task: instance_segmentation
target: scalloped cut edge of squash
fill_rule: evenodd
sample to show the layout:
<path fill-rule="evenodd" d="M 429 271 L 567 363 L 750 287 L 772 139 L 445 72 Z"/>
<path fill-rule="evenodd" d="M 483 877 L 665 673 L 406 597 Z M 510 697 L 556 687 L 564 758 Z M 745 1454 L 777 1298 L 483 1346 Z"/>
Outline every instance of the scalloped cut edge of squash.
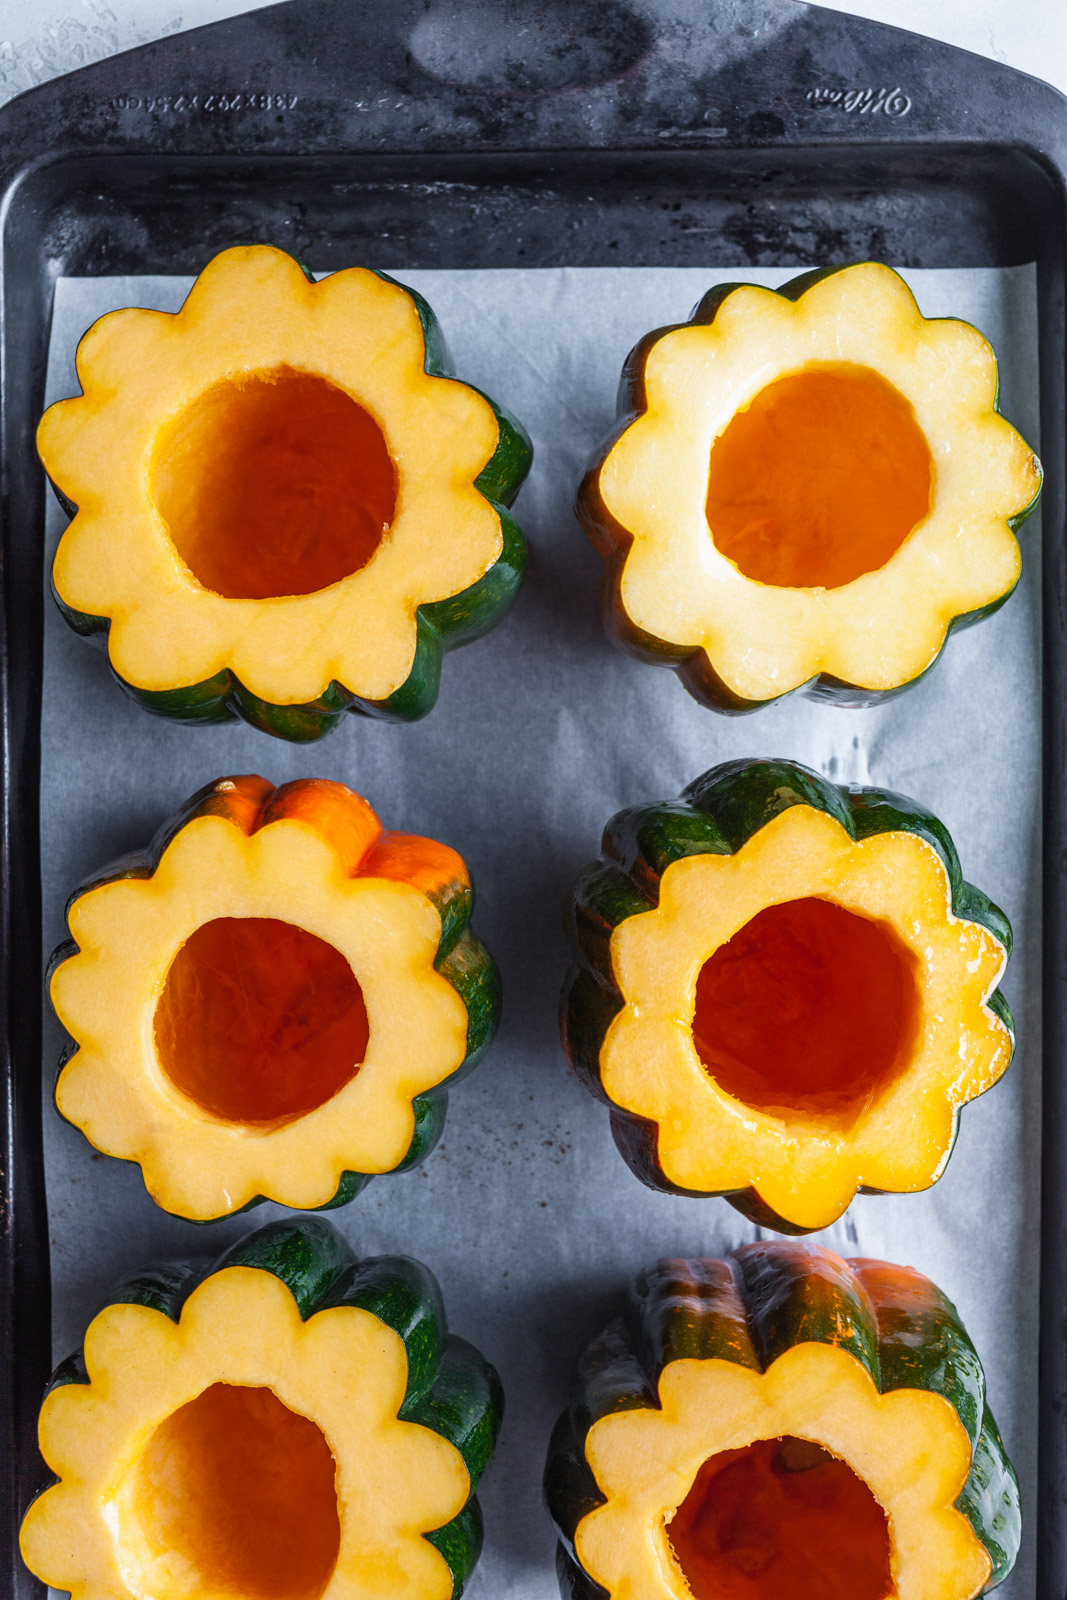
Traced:
<path fill-rule="evenodd" d="M 109 313 L 91 326 L 78 347 L 78 372 L 84 393 L 49 407 L 37 431 L 38 452 L 52 481 L 78 509 L 57 550 L 52 576 L 59 599 L 73 612 L 110 619 L 108 654 L 119 678 L 137 689 L 158 693 L 207 681 L 228 668 L 251 694 L 276 706 L 314 702 L 336 681 L 361 698 L 382 702 L 407 680 L 416 655 L 416 607 L 456 596 L 483 578 L 504 550 L 500 514 L 473 483 L 494 454 L 501 433 L 489 400 L 458 379 L 427 374 L 425 337 L 416 302 L 405 288 L 363 268 L 344 269 L 313 284 L 292 256 L 268 246 L 246 246 L 223 251 L 206 266 L 177 314 L 132 308 Z M 353 398 L 379 425 L 398 475 L 396 512 L 388 532 L 366 565 L 322 590 L 259 600 L 224 598 L 201 585 L 177 552 L 151 493 L 152 465 L 160 435 L 217 384 L 282 368 L 319 376 Z"/>
<path fill-rule="evenodd" d="M 971 1441 L 950 1402 L 940 1395 L 912 1388 L 881 1394 L 862 1365 L 849 1351 L 810 1341 L 790 1348 L 762 1373 L 726 1360 L 676 1360 L 663 1369 L 659 1384 L 660 1410 L 641 1408 L 599 1418 L 590 1429 L 585 1453 L 606 1504 L 588 1513 L 577 1526 L 575 1545 L 581 1565 L 613 1597 L 642 1595 L 642 1600 L 693 1600 L 691 1590 L 671 1550 L 667 1529 L 705 1460 L 759 1440 L 793 1436 L 815 1442 L 850 1466 L 885 1511 L 889 1524 L 894 1600 L 969 1600 L 981 1593 L 992 1572 L 992 1561 L 964 1515 L 954 1506 L 971 1468 Z"/>
<path fill-rule="evenodd" d="M 382 1173 L 395 1169 L 410 1149 L 415 1123 L 413 1099 L 455 1074 L 467 1056 L 468 1011 L 462 998 L 435 965 L 442 934 L 441 914 L 432 896 L 438 879 L 467 877 L 458 855 L 435 841 L 384 831 L 364 799 L 334 782 L 303 779 L 276 791 L 262 779 L 238 779 L 211 802 L 222 814 L 196 813 L 174 833 L 149 877 L 106 877 L 75 897 L 68 920 L 77 949 L 54 969 L 49 990 L 56 1013 L 79 1047 L 62 1069 L 56 1091 L 57 1108 L 103 1153 L 139 1162 L 149 1193 L 164 1209 L 198 1222 L 231 1213 L 262 1196 L 299 1209 L 314 1209 L 331 1201 L 345 1172 Z M 324 940 L 346 959 L 362 991 L 369 1024 L 368 1051 L 354 1076 L 316 1108 L 280 1124 L 259 1126 L 215 1117 L 177 1087 L 160 1065 L 154 1033 L 155 1012 L 172 962 L 191 933 L 216 917 L 276 917 Z"/>
<path fill-rule="evenodd" d="M 50 1585 L 86 1600 L 188 1600 L 202 1592 L 203 1572 L 180 1551 L 158 1549 L 151 1538 L 152 1516 L 140 1516 L 137 1466 L 160 1425 L 217 1383 L 270 1389 L 287 1409 L 317 1425 L 334 1459 L 340 1539 L 335 1563 L 318 1600 L 451 1600 L 453 1585 L 447 1562 L 423 1536 L 460 1513 L 471 1491 L 468 1471 L 456 1446 L 424 1426 L 399 1420 L 408 1374 L 407 1354 L 400 1335 L 366 1310 L 344 1305 L 316 1312 L 303 1323 L 291 1291 L 270 1272 L 240 1265 L 216 1271 L 189 1296 L 178 1323 L 147 1305 L 109 1305 L 94 1319 L 85 1338 L 85 1362 L 91 1382 L 59 1386 L 45 1399 L 40 1422 L 41 1451 L 62 1480 L 35 1500 L 22 1524 L 21 1549 L 28 1567 Z M 283 1600 L 266 1592 L 250 1600 Z"/>
<path fill-rule="evenodd" d="M 618 567 L 618 627 L 680 656 L 698 650 L 729 693 L 749 704 L 778 697 L 821 675 L 873 692 L 896 688 L 919 677 L 936 659 L 952 621 L 986 609 L 1011 593 L 1020 573 L 1020 552 L 1013 530 L 1034 505 L 1040 490 L 1040 466 L 1026 442 L 997 411 L 997 361 L 986 339 L 969 324 L 949 318 L 924 319 L 904 281 L 890 267 L 867 263 L 834 271 L 796 296 L 742 284 L 723 295 L 709 321 L 695 321 L 650 337 L 642 357 L 644 406 L 619 432 L 586 481 L 579 503 L 587 530 Z M 908 400 L 930 450 L 934 479 L 930 511 L 883 566 L 835 589 L 774 587 L 748 578 L 715 546 L 706 518 L 711 448 L 736 414 L 778 377 L 836 362 L 870 368 Z"/>
<path fill-rule="evenodd" d="M 836 819 L 808 805 L 794 805 L 760 828 L 735 855 L 698 854 L 674 861 L 663 873 L 657 907 L 620 921 L 611 935 L 612 967 L 624 1004 L 607 1029 L 600 1052 L 601 1082 L 612 1103 L 658 1125 L 658 1159 L 667 1179 L 685 1189 L 716 1193 L 754 1188 L 764 1203 L 791 1224 L 809 1231 L 828 1226 L 842 1214 L 861 1185 L 893 1193 L 920 1190 L 937 1180 L 951 1152 L 960 1107 L 995 1083 L 1011 1063 L 1012 1039 L 1003 1021 L 986 1005 L 1006 966 L 1006 950 L 984 925 L 954 916 L 946 868 L 932 846 L 912 832 L 887 830 L 855 842 Z M 698 976 L 705 961 L 765 906 L 814 895 L 889 926 L 914 960 L 921 1015 L 917 1041 L 894 1080 L 858 1117 L 847 1120 L 753 1108 L 719 1087 L 698 1056 L 691 1028 Z"/>

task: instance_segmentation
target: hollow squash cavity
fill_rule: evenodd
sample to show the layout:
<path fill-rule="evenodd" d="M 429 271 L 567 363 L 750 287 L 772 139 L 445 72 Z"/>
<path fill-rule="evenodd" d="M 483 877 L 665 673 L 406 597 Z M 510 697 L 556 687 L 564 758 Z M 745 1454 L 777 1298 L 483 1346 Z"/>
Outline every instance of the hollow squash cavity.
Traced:
<path fill-rule="evenodd" d="M 767 384 L 727 425 L 711 449 L 706 512 L 714 544 L 747 578 L 778 587 L 835 589 L 885 565 L 911 532 L 929 514 L 934 474 L 930 450 L 910 402 L 873 368 L 845 362 L 809 365 Z"/>
<path fill-rule="evenodd" d="M 868 1487 L 847 1464 L 812 1441 L 787 1437 L 757 1441 L 740 1449 L 724 1451 L 707 1459 L 667 1528 L 670 1548 L 696 1600 L 884 1600 L 894 1592 L 890 1566 L 891 1546 L 886 1514 Z"/>
<path fill-rule="evenodd" d="M 914 958 L 888 924 L 861 916 L 826 899 L 807 897 L 765 907 L 705 961 L 698 978 L 692 1029 L 697 1053 L 708 1072 L 726 1093 L 756 1108 L 784 1110 L 807 1115 L 853 1118 L 889 1086 L 905 1067 L 918 1030 L 920 1005 Z"/>
<path fill-rule="evenodd" d="M 257 599 L 312 594 L 356 573 L 372 559 L 395 516 L 397 497 L 396 474 L 381 427 L 347 392 L 314 373 L 282 367 L 221 381 L 197 397 L 162 431 L 151 467 L 151 492 L 178 554 L 203 587 L 230 599 Z"/>
<path fill-rule="evenodd" d="M 194 1592 L 243 1600 L 316 1600 L 330 1579 L 339 1552 L 340 1534 L 334 1458 L 319 1427 L 287 1407 L 267 1388 L 215 1383 L 160 1423 L 119 1490 L 119 1538 L 130 1547 L 132 1563 L 150 1562 L 133 1591 L 164 1600 Z"/>
<path fill-rule="evenodd" d="M 368 1049 L 369 1023 L 362 990 L 347 960 L 334 946 L 301 928 L 278 919 L 223 917 L 203 924 L 188 938 L 172 962 L 154 1016 L 156 1048 L 161 1066 L 176 1087 L 211 1115 L 240 1124 L 265 1124 L 303 1116 L 328 1101 L 356 1075 Z"/>

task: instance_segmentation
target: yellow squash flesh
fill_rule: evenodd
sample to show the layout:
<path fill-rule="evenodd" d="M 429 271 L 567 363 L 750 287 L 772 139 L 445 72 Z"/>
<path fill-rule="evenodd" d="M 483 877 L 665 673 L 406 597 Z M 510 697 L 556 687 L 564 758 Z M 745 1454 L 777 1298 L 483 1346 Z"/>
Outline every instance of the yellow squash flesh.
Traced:
<path fill-rule="evenodd" d="M 711 316 L 652 335 L 627 364 L 638 408 L 591 466 L 579 494 L 579 514 L 612 571 L 606 599 L 608 625 L 625 649 L 676 666 L 692 692 L 709 703 L 745 710 L 819 678 L 832 692 L 892 690 L 919 677 L 935 660 L 954 621 L 982 612 L 1010 593 L 1020 574 L 1020 553 L 1013 529 L 1034 503 L 1040 488 L 1040 466 L 1022 437 L 996 412 L 998 367 L 990 345 L 973 326 L 953 319 L 924 319 L 905 283 L 889 267 L 869 262 L 832 272 L 793 297 L 744 284 L 726 292 Z M 885 563 L 835 588 L 779 586 L 749 578 L 717 546 L 708 521 L 709 462 L 717 439 L 778 378 L 824 368 L 871 372 L 904 398 L 929 449 L 932 477 L 929 510 Z"/>
<path fill-rule="evenodd" d="M 70 909 L 70 929 L 79 951 L 57 967 L 50 982 L 53 1005 L 78 1048 L 59 1076 L 57 1107 L 100 1151 L 140 1162 L 148 1191 L 166 1210 L 202 1221 L 235 1211 L 260 1195 L 309 1210 L 332 1200 L 343 1172 L 383 1173 L 401 1163 L 413 1139 L 415 1097 L 443 1082 L 464 1063 L 469 1017 L 463 999 L 434 966 L 442 933 L 440 910 L 420 883 L 378 874 L 364 853 L 381 831 L 370 806 L 337 784 L 301 784 L 290 789 L 311 791 L 316 813 L 309 817 L 281 816 L 247 833 L 233 814 L 197 815 L 176 833 L 151 877 L 114 878 L 79 896 Z M 191 933 L 215 918 L 271 918 L 307 931 L 341 952 L 361 988 L 370 1030 L 366 1054 L 354 1075 L 326 1102 L 290 1120 L 261 1125 L 215 1116 L 178 1088 L 161 1064 L 153 1021 L 172 963 Z M 347 838 L 328 810 L 334 794 L 338 807 L 368 821 L 353 860 L 346 857 Z M 453 852 L 425 840 L 409 840 L 410 853 L 422 847 L 463 870 Z"/>
<path fill-rule="evenodd" d="M 895 1192 L 921 1190 L 936 1181 L 951 1151 L 959 1108 L 995 1083 L 1011 1061 L 1011 1035 L 986 1003 L 1007 964 L 1005 950 L 984 926 L 953 916 L 948 875 L 932 846 L 911 832 L 886 832 L 855 842 L 837 820 L 811 806 L 794 805 L 757 831 L 735 855 L 702 854 L 675 861 L 663 872 L 658 907 L 621 921 L 612 931 L 610 959 L 624 1005 L 608 1028 L 599 1056 L 602 1087 L 613 1103 L 658 1125 L 658 1160 L 667 1178 L 679 1187 L 707 1192 L 755 1189 L 763 1202 L 797 1229 L 819 1229 L 836 1220 L 861 1186 Z M 698 976 L 707 959 L 765 907 L 810 897 L 822 898 L 891 927 L 913 959 L 921 1016 L 916 1039 L 894 1080 L 876 1099 L 848 1117 L 755 1107 L 729 1095 L 705 1067 L 697 1053 L 692 1026 Z"/>
<path fill-rule="evenodd" d="M 964 1515 L 953 1506 L 971 1470 L 971 1442 L 951 1403 L 940 1395 L 911 1388 L 880 1395 L 867 1370 L 849 1351 L 813 1341 L 789 1348 L 762 1373 L 728 1360 L 675 1360 L 665 1367 L 659 1381 L 660 1410 L 637 1409 L 599 1418 L 589 1430 L 585 1453 L 606 1504 L 586 1515 L 578 1525 L 574 1546 L 583 1568 L 616 1600 L 691 1600 L 691 1591 L 671 1551 L 667 1529 L 704 1462 L 711 1456 L 762 1440 L 793 1436 L 816 1443 L 849 1465 L 885 1511 L 889 1523 L 894 1600 L 972 1600 L 990 1576 L 990 1559 Z"/>
<path fill-rule="evenodd" d="M 62 1480 L 34 1502 L 23 1524 L 22 1551 L 28 1566 L 48 1583 L 83 1600 L 290 1600 L 311 1581 L 314 1600 L 451 1600 L 453 1578 L 443 1557 L 422 1535 L 456 1517 L 470 1493 L 469 1474 L 456 1447 L 426 1427 L 399 1420 L 409 1369 L 401 1336 L 367 1311 L 347 1305 L 320 1310 L 303 1323 L 291 1291 L 269 1272 L 236 1265 L 213 1274 L 189 1296 L 178 1323 L 146 1305 L 109 1305 L 91 1324 L 84 1349 L 90 1383 L 69 1383 L 52 1391 L 41 1410 L 41 1452 Z M 324 1548 L 313 1572 L 307 1551 L 282 1549 L 293 1572 L 266 1571 L 256 1554 L 220 1543 L 220 1508 L 204 1501 L 204 1484 L 183 1479 L 181 1457 L 171 1452 L 169 1471 L 160 1445 L 176 1414 L 215 1384 L 270 1392 L 293 1415 L 314 1425 L 332 1458 L 333 1478 L 308 1490 L 308 1526 L 314 1525 Z M 296 1488 L 290 1421 L 287 1459 L 249 1462 L 246 1470 L 266 1476 L 289 1473 Z M 255 1593 L 241 1592 L 250 1570 L 256 1573 Z M 240 1494 L 240 1485 L 222 1483 L 220 1495 Z"/>
<path fill-rule="evenodd" d="M 111 619 L 108 649 L 118 677 L 138 690 L 161 691 L 202 683 L 228 668 L 253 695 L 276 706 L 315 702 L 335 681 L 365 700 L 381 702 L 406 682 L 416 656 L 416 607 L 458 594 L 486 575 L 504 548 L 499 514 L 473 483 L 498 446 L 500 430 L 491 404 L 460 381 L 427 374 L 425 340 L 417 306 L 407 291 L 367 270 L 350 268 L 313 284 L 293 257 L 267 246 L 226 250 L 205 268 L 178 314 L 128 308 L 100 318 L 78 347 L 78 373 L 84 394 L 52 406 L 39 426 L 38 447 L 49 476 L 78 510 L 56 553 L 53 580 L 62 603 L 76 613 Z M 287 370 L 315 375 L 355 399 L 379 426 L 397 473 L 397 511 L 377 550 L 363 567 L 315 592 L 256 599 L 223 597 L 202 585 L 178 553 L 153 494 L 153 470 L 161 442 L 196 403 L 209 403 L 217 385 Z"/>

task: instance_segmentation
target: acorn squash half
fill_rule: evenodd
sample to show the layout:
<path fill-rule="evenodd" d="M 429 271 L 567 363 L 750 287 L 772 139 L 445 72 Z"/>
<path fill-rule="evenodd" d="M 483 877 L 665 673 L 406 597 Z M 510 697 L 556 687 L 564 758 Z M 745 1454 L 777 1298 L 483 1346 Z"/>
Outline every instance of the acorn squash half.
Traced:
<path fill-rule="evenodd" d="M 282 738 L 312 741 L 332 729 L 346 710 L 403 721 L 424 715 L 437 697 L 443 652 L 495 627 L 522 584 L 525 542 L 507 510 L 529 469 L 533 449 L 521 425 L 477 390 L 456 380 L 440 327 L 423 298 L 382 274 L 354 267 L 315 282 L 295 259 L 268 246 L 227 249 L 208 263 L 178 314 L 131 308 L 105 315 L 85 335 L 77 353 L 82 395 L 51 406 L 37 431 L 41 460 L 74 519 L 60 542 L 53 569 L 53 591 L 75 631 L 105 637 L 113 672 L 146 709 L 190 723 L 243 719 Z"/>
<path fill-rule="evenodd" d="M 1017 1481 L 987 1406 L 982 1366 L 951 1302 L 915 1269 L 869 1260 L 845 1261 L 826 1249 L 779 1241 L 746 1245 L 724 1259 L 662 1260 L 638 1278 L 623 1312 L 581 1357 L 570 1406 L 553 1434 L 545 1477 L 546 1501 L 558 1533 L 560 1589 L 567 1600 L 830 1600 L 972 1600 L 1006 1578 L 1019 1549 L 1020 1511 Z"/>
<path fill-rule="evenodd" d="M 40 1414 L 40 1449 L 60 1481 L 34 1501 L 21 1528 L 22 1555 L 34 1574 L 81 1600 L 306 1600 L 456 1600 L 481 1546 L 481 1517 L 473 1492 L 492 1454 L 504 1405 L 497 1373 L 471 1345 L 448 1333 L 439 1286 L 425 1266 L 399 1255 L 357 1260 L 339 1234 L 322 1219 L 273 1222 L 233 1246 L 217 1261 L 171 1262 L 130 1275 L 86 1331 L 85 1347 L 58 1368 Z"/>
<path fill-rule="evenodd" d="M 963 879 L 953 843 L 941 822 L 912 800 L 877 789 L 839 786 L 790 761 L 740 760 L 710 770 L 674 801 L 623 811 L 605 828 L 602 857 L 578 877 L 565 912 L 577 958 L 561 1006 L 564 1047 L 580 1080 L 611 1107 L 614 1138 L 632 1170 L 651 1187 L 693 1195 L 723 1194 L 751 1220 L 794 1234 L 826 1227 L 844 1212 L 857 1191 L 913 1192 L 935 1183 L 951 1155 L 960 1107 L 996 1083 L 1010 1063 L 1014 1042 L 1010 1010 L 998 988 L 1012 945 L 1005 914 Z"/>
<path fill-rule="evenodd" d="M 958 319 L 923 319 L 909 289 L 891 268 L 870 262 L 804 274 L 775 292 L 747 284 L 722 284 L 703 297 L 689 323 L 657 329 L 642 339 L 625 362 L 619 394 L 619 426 L 593 459 L 578 490 L 577 515 L 606 562 L 604 608 L 607 630 L 621 647 L 641 659 L 673 667 L 698 701 L 721 710 L 745 712 L 804 685 L 819 696 L 857 705 L 904 687 L 933 665 L 950 630 L 987 616 L 1008 598 L 1020 574 L 1020 554 L 1014 531 L 1037 502 L 1041 466 L 1019 434 L 999 414 L 996 356 L 980 332 Z"/>
<path fill-rule="evenodd" d="M 67 910 L 72 941 L 56 950 L 50 971 L 51 1002 L 73 1041 L 56 1084 L 57 1109 L 102 1152 L 138 1162 L 151 1197 L 166 1210 L 196 1221 L 227 1215 L 265 1198 L 305 1210 L 345 1204 L 377 1173 L 408 1169 L 431 1151 L 443 1128 L 448 1087 L 477 1063 L 496 1030 L 500 1006 L 499 978 L 491 957 L 468 927 L 473 893 L 465 865 L 453 850 L 432 840 L 384 830 L 367 802 L 339 783 L 304 779 L 275 789 L 261 777 L 235 777 L 209 784 L 163 825 L 150 847 L 105 868 L 76 890 Z"/>

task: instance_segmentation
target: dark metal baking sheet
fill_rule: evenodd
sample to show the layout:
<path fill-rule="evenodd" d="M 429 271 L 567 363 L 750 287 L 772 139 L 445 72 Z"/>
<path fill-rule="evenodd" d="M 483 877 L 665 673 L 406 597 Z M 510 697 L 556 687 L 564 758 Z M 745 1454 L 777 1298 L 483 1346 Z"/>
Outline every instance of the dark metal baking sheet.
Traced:
<path fill-rule="evenodd" d="M 43 484 L 31 443 L 41 404 L 53 279 L 59 274 L 194 272 L 213 250 L 240 239 L 280 242 L 325 269 L 359 260 L 379 267 L 703 264 L 824 265 L 870 256 L 916 266 L 1038 264 L 1045 458 L 1045 1042 L 1042 1191 L 1042 1390 L 1039 1591 L 1042 1600 L 1067 1593 L 1064 1093 L 1064 435 L 1067 103 L 1050 87 L 951 48 L 785 0 L 635 0 L 635 4 L 487 3 L 295 1 L 133 52 L 29 92 L 0 111 L 0 378 L 4 781 L 0 844 L 0 1017 L 6 1053 L 0 1158 L 0 1461 L 7 1463 L 0 1527 L 1 1570 L 13 1596 L 36 1592 L 16 1555 L 19 1517 L 43 1475 L 35 1446 L 36 1409 L 50 1358 L 47 1255 L 40 1125 L 40 919 L 38 826 Z"/>

